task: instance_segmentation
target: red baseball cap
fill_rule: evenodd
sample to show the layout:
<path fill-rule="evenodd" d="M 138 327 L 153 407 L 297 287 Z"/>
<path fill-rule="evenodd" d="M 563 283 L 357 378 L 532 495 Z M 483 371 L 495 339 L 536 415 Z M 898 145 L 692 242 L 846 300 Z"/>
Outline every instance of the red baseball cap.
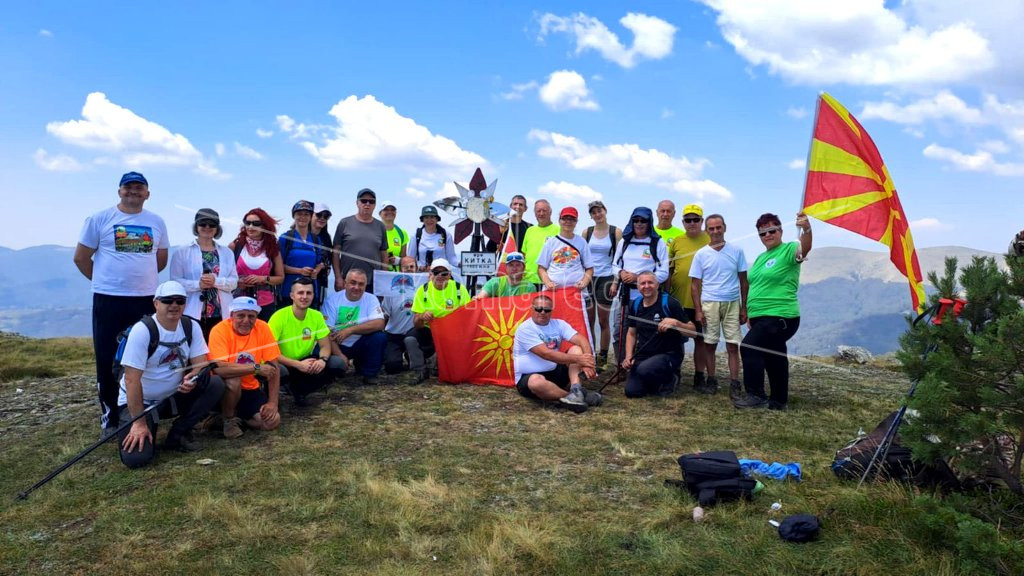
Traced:
<path fill-rule="evenodd" d="M 572 207 L 566 207 L 561 210 L 559 217 L 560 219 L 566 216 L 570 216 L 578 220 L 578 212 L 576 208 Z"/>

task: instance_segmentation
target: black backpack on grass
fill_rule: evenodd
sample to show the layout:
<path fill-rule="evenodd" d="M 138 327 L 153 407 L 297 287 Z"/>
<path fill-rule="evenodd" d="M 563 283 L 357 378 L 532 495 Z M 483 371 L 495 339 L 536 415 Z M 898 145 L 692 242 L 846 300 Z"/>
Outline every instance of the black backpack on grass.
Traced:
<path fill-rule="evenodd" d="M 736 454 L 731 451 L 711 451 L 700 453 L 681 455 L 678 460 L 684 479 L 685 487 L 698 501 L 701 506 L 710 506 L 720 501 L 728 501 L 740 499 L 751 500 L 757 481 L 744 477 Z"/>

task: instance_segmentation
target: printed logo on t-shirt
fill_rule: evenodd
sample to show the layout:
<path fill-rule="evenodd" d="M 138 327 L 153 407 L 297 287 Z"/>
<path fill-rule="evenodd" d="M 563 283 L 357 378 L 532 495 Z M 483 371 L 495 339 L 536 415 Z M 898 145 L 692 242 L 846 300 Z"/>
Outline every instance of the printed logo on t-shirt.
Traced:
<path fill-rule="evenodd" d="M 412 309 L 413 304 L 412 300 L 407 300 L 403 305 L 403 313 L 408 316 L 412 315 L 411 307 Z"/>
<path fill-rule="evenodd" d="M 553 252 L 552 257 L 553 263 L 563 265 L 570 263 L 576 259 L 577 252 L 567 246 L 564 247 Z"/>
<path fill-rule="evenodd" d="M 446 299 L 445 304 L 446 308 L 449 309 L 453 309 L 454 307 L 454 303 L 452 299 Z"/>
<path fill-rule="evenodd" d="M 412 277 L 406 274 L 398 274 L 393 277 L 391 287 L 392 292 L 399 294 L 404 294 L 407 292 L 415 292 L 416 287 Z"/>
<path fill-rule="evenodd" d="M 237 355 L 236 360 L 237 364 L 246 365 L 250 365 L 256 363 L 255 357 L 251 353 L 247 352 L 242 352 Z"/>
<path fill-rule="evenodd" d="M 393 244 L 396 246 L 400 246 L 401 244 L 401 239 L 397 236 L 393 238 Z"/>
<path fill-rule="evenodd" d="M 776 259 L 774 258 L 770 258 L 765 262 L 764 266 L 765 268 L 769 268 L 773 267 L 776 263 Z"/>
<path fill-rule="evenodd" d="M 651 259 L 651 252 L 649 247 L 643 249 L 643 252 L 641 257 L 644 259 Z"/>
<path fill-rule="evenodd" d="M 184 368 L 184 359 L 181 357 L 179 349 L 175 347 L 166 351 L 160 358 L 158 362 L 158 365 L 168 364 L 169 368 L 173 370 Z"/>
<path fill-rule="evenodd" d="M 341 307 L 338 309 L 336 326 L 337 329 L 341 329 L 356 325 L 358 324 L 359 306 L 353 307 Z"/>
<path fill-rule="evenodd" d="M 661 320 L 660 314 L 656 313 L 655 314 L 652 321 L 656 322 L 660 322 Z"/>
<path fill-rule="evenodd" d="M 559 348 L 561 343 L 561 337 L 550 337 L 552 338 L 545 337 L 545 344 L 546 348 L 554 350 Z"/>
<path fill-rule="evenodd" d="M 304 327 L 302 333 L 302 340 L 311 340 L 312 338 L 312 332 L 310 328 L 308 327 Z"/>
<path fill-rule="evenodd" d="M 114 246 L 116 252 L 131 253 L 151 253 L 153 249 L 153 237 L 152 228 L 147 226 L 125 225 L 119 225 L 114 227 Z"/>

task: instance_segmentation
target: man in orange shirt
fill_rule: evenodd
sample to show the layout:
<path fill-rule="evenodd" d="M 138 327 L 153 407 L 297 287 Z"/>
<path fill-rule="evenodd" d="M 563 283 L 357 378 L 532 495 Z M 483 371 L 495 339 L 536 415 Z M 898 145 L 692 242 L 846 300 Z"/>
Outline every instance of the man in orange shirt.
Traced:
<path fill-rule="evenodd" d="M 225 391 L 221 403 L 224 421 L 223 430 L 225 437 L 231 439 L 240 437 L 243 433 L 241 426 L 243 419 L 249 428 L 268 431 L 276 429 L 281 422 L 278 408 L 280 377 L 277 359 L 280 353 L 276 340 L 267 323 L 257 318 L 261 308 L 252 297 L 240 297 L 233 300 L 230 306 L 230 317 L 217 324 L 211 331 L 209 344 L 210 358 L 215 358 L 218 364 L 215 373 L 225 381 Z M 261 383 L 266 383 L 266 392 L 261 388 Z"/>

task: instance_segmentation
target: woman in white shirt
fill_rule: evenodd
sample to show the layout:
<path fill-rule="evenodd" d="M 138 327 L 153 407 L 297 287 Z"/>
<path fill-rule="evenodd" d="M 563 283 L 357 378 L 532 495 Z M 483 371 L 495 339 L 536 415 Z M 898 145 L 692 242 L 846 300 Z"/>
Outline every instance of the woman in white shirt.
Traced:
<path fill-rule="evenodd" d="M 422 207 L 420 219 L 423 226 L 417 229 L 409 245 L 408 254 L 416 259 L 419 272 L 429 272 L 431 268 L 431 262 L 437 258 L 443 258 L 452 263 L 458 262 L 454 248 L 454 240 L 439 223 L 440 218 L 436 207 L 429 205 Z"/>
<path fill-rule="evenodd" d="M 639 273 L 650 271 L 654 273 L 659 284 L 663 284 L 669 277 L 669 261 L 666 244 L 653 230 L 654 219 L 652 209 L 645 207 L 638 207 L 632 212 L 629 223 L 623 231 L 622 239 L 618 242 L 612 263 L 614 278 L 612 282 L 610 292 L 613 298 L 618 297 L 621 308 L 618 315 L 614 337 L 617 362 L 621 362 L 625 340 L 625 315 L 628 311 L 631 298 L 636 295 L 636 279 Z"/>
<path fill-rule="evenodd" d="M 218 212 L 204 207 L 196 213 L 193 226 L 194 241 L 188 246 L 179 247 L 172 255 L 170 261 L 170 278 L 185 287 L 188 296 L 183 314 L 198 319 L 203 331 L 204 339 L 208 339 L 211 328 L 224 317 L 233 299 L 232 291 L 236 288 L 238 279 L 233 254 L 227 247 L 216 243 L 216 239 L 220 238 L 223 232 Z"/>
<path fill-rule="evenodd" d="M 616 247 L 622 236 L 621 230 L 608 224 L 606 208 L 602 201 L 596 200 L 588 204 L 588 209 L 595 226 L 588 227 L 583 234 L 588 243 L 594 268 L 594 276 L 591 287 L 592 298 L 588 301 L 588 316 L 592 334 L 597 334 L 597 328 L 600 327 L 599 348 L 597 362 L 599 366 L 606 364 L 611 334 L 609 323 L 610 311 L 614 298 L 611 292 L 611 285 L 614 279 L 612 260 Z"/>

